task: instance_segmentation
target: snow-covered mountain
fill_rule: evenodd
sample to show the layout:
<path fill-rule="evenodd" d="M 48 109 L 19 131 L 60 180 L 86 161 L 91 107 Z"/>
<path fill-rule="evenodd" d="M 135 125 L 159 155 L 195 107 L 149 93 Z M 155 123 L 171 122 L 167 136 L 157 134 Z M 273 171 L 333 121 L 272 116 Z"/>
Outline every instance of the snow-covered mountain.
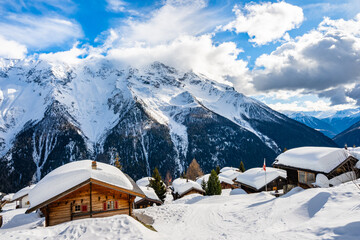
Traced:
<path fill-rule="evenodd" d="M 343 146 L 346 144 L 350 147 L 352 147 L 354 145 L 359 146 L 360 144 L 360 121 L 350 126 L 350 127 L 334 137 L 333 139 L 339 146 Z"/>
<path fill-rule="evenodd" d="M 316 130 L 321 132 L 325 135 L 331 138 L 335 136 L 338 131 L 331 125 L 325 121 L 321 119 L 314 117 L 302 112 L 293 112 L 285 115 L 289 116 L 288 117 L 304 124 Z"/>
<path fill-rule="evenodd" d="M 0 191 L 12 191 L 32 181 L 36 181 L 53 169 L 69 161 L 87 158 L 94 158 L 100 161 L 113 163 L 113 151 L 118 152 L 124 170 L 136 179 L 148 175 L 154 167 L 158 167 L 163 176 L 167 171 L 176 176 L 183 172 L 190 161 L 195 157 L 206 172 L 218 165 L 227 165 L 238 166 L 242 160 L 247 168 L 262 165 L 263 158 L 272 159 L 285 148 L 309 145 L 336 146 L 334 142 L 316 131 L 285 116 L 269 108 L 265 105 L 236 91 L 230 86 L 216 82 L 192 72 L 183 72 L 156 62 L 148 66 L 140 68 L 123 67 L 114 61 L 90 58 L 75 64 L 54 63 L 42 60 L 0 60 L 0 148 Z"/>
<path fill-rule="evenodd" d="M 335 113 L 322 119 L 325 122 L 329 124 L 334 127 L 337 131 L 335 132 L 338 134 L 345 130 L 354 124 L 360 121 L 360 108 L 356 108 L 354 109 L 349 109 L 335 112 Z"/>

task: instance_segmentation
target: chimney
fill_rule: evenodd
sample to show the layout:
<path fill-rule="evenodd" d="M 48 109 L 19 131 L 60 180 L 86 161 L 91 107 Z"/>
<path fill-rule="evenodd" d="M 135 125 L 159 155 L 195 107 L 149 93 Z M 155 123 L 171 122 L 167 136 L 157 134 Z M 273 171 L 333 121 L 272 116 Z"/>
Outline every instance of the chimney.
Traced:
<path fill-rule="evenodd" d="M 96 161 L 92 161 L 92 169 L 96 170 L 97 169 L 97 165 Z"/>

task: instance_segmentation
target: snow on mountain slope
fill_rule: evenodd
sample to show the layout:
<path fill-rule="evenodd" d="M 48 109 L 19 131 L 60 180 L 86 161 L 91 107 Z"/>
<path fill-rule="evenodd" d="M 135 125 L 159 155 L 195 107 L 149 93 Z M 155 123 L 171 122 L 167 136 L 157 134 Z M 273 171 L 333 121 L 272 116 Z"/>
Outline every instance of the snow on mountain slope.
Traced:
<path fill-rule="evenodd" d="M 174 176 L 182 173 L 192 158 L 197 157 L 206 171 L 217 165 L 238 165 L 240 160 L 246 162 L 247 166 L 258 166 L 263 158 L 273 158 L 285 147 L 289 148 L 306 145 L 335 146 L 331 140 L 271 109 L 265 105 L 236 91 L 230 86 L 213 81 L 192 72 L 182 72 L 158 62 L 136 69 L 102 58 L 85 58 L 75 64 L 69 64 L 39 60 L 0 60 L 0 137 L 1 142 L 0 180 L 4 179 L 7 186 L 17 185 L 26 185 L 30 174 L 35 182 L 54 168 L 70 161 L 86 158 L 94 158 L 100 161 L 110 162 L 109 153 L 115 149 L 119 153 L 124 169 L 132 176 L 138 178 L 148 175 L 156 165 L 164 175 L 169 169 Z M 9 180 L 8 174 L 12 174 L 12 181 Z"/>
<path fill-rule="evenodd" d="M 238 195 L 204 196 L 197 194 L 190 195 L 164 205 L 134 210 L 138 214 L 144 213 L 154 219 L 153 226 L 158 232 L 151 231 L 129 216 L 121 215 L 104 218 L 98 218 L 77 220 L 50 227 L 43 227 L 43 218 L 36 217 L 35 214 L 23 215 L 24 210 L 16 209 L 4 209 L 4 225 L 0 230 L 0 239 L 7 239 L 105 239 L 173 239 L 177 240 L 186 239 L 310 239 L 358 239 L 360 232 L 360 196 L 358 188 L 353 183 L 349 182 L 336 187 L 307 189 L 295 188 L 283 197 L 276 198 L 269 193 L 242 194 Z"/>
<path fill-rule="evenodd" d="M 325 121 L 312 116 L 310 116 L 302 112 L 294 112 L 287 115 L 287 116 L 308 126 L 316 130 L 321 132 L 325 135 L 331 138 L 335 136 L 337 131 L 337 130 Z"/>

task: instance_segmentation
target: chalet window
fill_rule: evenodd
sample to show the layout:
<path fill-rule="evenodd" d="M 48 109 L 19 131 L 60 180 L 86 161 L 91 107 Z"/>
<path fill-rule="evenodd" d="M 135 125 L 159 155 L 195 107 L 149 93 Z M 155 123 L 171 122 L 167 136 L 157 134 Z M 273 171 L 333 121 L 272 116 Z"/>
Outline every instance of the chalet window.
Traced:
<path fill-rule="evenodd" d="M 314 183 L 315 181 L 315 174 L 313 173 L 306 172 L 302 171 L 298 171 L 298 181 L 301 183 L 309 184 L 310 183 Z"/>
<path fill-rule="evenodd" d="M 108 202 L 104 202 L 103 205 L 103 209 L 104 211 L 108 210 L 117 209 L 118 207 L 118 205 L 116 201 L 106 201 Z"/>
<path fill-rule="evenodd" d="M 114 201 L 108 201 L 107 204 L 107 209 L 109 210 L 114 209 Z"/>
<path fill-rule="evenodd" d="M 80 212 L 81 210 L 81 206 L 79 205 L 75 205 L 74 208 L 75 212 Z"/>

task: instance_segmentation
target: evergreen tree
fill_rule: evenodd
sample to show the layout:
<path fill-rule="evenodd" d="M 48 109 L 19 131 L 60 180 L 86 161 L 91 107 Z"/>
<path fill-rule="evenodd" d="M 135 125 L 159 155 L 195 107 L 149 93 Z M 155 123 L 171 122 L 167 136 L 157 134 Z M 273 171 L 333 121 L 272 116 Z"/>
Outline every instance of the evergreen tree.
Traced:
<path fill-rule="evenodd" d="M 161 201 L 165 201 L 164 200 L 166 196 L 166 187 L 165 187 L 163 182 L 161 179 L 161 177 L 157 168 L 155 168 L 152 175 L 153 179 L 150 180 L 150 187 L 154 189 L 155 192 Z"/>
<path fill-rule="evenodd" d="M 202 190 L 203 189 L 206 193 L 207 184 L 205 180 L 203 179 L 201 183 Z"/>
<path fill-rule="evenodd" d="M 239 170 L 241 172 L 245 172 L 244 162 L 243 164 L 242 160 L 240 163 Z"/>
<path fill-rule="evenodd" d="M 220 182 L 215 170 L 212 170 L 209 179 L 207 183 L 206 194 L 207 195 L 220 195 L 222 190 Z"/>
<path fill-rule="evenodd" d="M 220 174 L 220 168 L 218 164 L 216 167 L 216 173 L 217 175 Z"/>
<path fill-rule="evenodd" d="M 190 179 L 194 181 L 195 181 L 197 177 L 204 175 L 202 170 L 201 170 L 200 166 L 197 162 L 195 158 L 194 158 L 190 164 L 187 170 L 186 174 L 186 178 Z"/>

